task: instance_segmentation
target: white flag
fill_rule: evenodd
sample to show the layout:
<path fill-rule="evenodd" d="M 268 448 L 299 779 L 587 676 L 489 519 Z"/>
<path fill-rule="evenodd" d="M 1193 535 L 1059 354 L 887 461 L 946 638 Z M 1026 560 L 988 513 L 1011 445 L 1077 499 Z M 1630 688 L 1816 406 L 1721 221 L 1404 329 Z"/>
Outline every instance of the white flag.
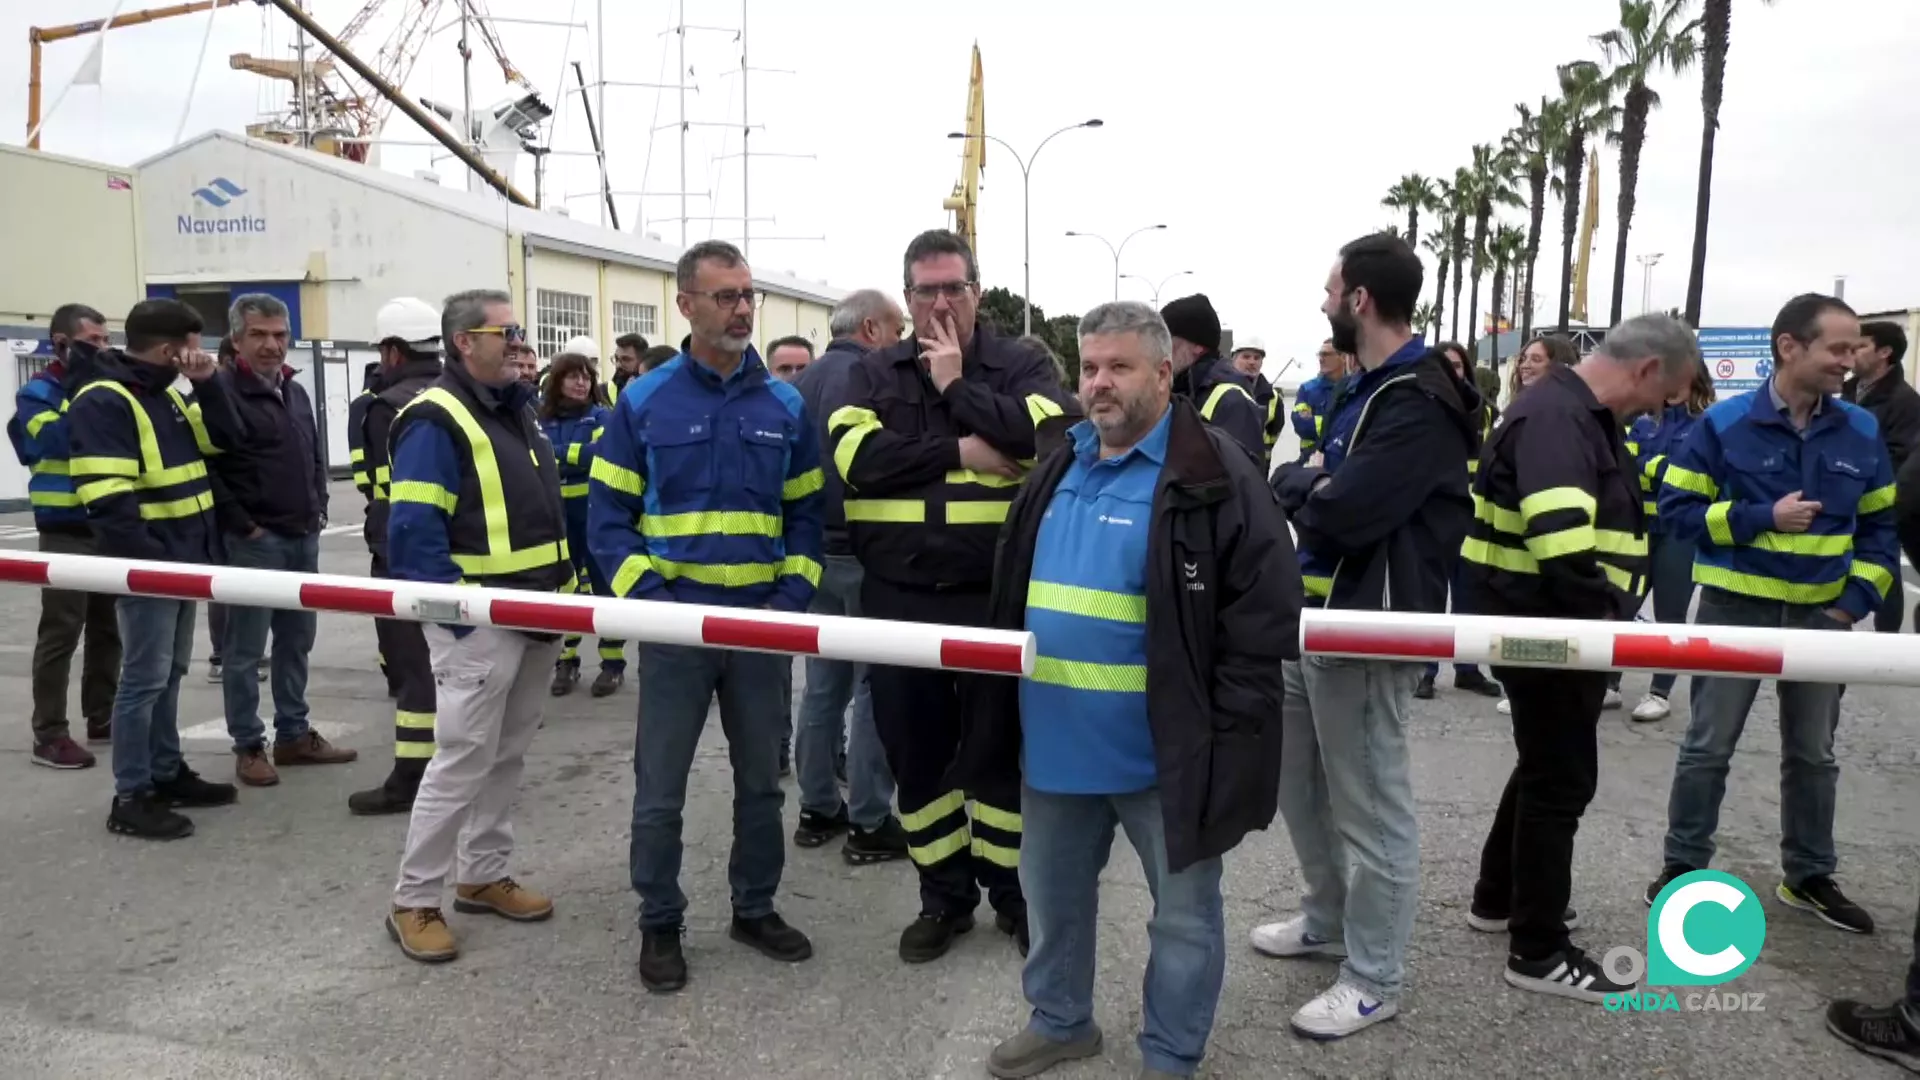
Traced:
<path fill-rule="evenodd" d="M 93 86 L 97 87 L 101 85 L 102 61 L 105 33 L 99 33 L 95 37 L 93 46 L 74 75 L 70 85 L 76 86 Z"/>

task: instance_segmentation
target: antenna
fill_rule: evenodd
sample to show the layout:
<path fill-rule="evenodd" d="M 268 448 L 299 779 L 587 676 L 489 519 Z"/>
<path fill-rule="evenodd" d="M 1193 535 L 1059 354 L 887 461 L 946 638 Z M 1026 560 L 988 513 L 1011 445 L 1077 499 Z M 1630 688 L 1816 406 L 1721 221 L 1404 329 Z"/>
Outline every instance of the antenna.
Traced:
<path fill-rule="evenodd" d="M 741 162 L 742 208 L 738 219 L 740 223 L 742 252 L 751 263 L 751 223 L 772 218 L 753 218 L 751 212 L 750 162 L 754 157 L 816 158 L 813 154 L 763 152 L 750 150 L 749 137 L 755 129 L 764 130 L 764 125 L 753 124 L 750 119 L 748 89 L 749 73 L 796 75 L 796 71 L 788 69 L 755 67 L 749 64 L 747 45 L 747 30 L 748 0 L 741 0 L 741 27 L 737 37 L 740 47 L 740 59 L 741 119 L 742 146 L 740 153 L 718 155 L 715 160 L 726 160 L 737 157 Z M 811 239 L 807 238 L 764 237 L 762 239 Z"/>

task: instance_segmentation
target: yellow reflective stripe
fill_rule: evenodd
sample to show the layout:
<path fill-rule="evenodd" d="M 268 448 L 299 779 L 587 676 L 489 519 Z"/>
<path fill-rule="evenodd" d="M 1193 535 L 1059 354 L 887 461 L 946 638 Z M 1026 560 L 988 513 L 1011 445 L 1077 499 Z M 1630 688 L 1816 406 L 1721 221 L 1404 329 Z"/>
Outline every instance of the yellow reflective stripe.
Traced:
<path fill-rule="evenodd" d="M 568 560 L 567 545 L 563 542 L 542 544 L 531 548 L 478 555 L 452 554 L 452 561 L 464 574 L 487 575 L 502 575 L 537 569 Z"/>
<path fill-rule="evenodd" d="M 584 482 L 572 484 L 562 484 L 560 490 L 562 499 L 569 499 L 584 498 L 588 496 L 591 484 Z"/>
<path fill-rule="evenodd" d="M 1736 542 L 1731 530 L 1729 517 L 1732 506 L 1731 502 L 1715 502 L 1708 507 L 1705 517 L 1705 522 L 1709 537 L 1718 546 L 1733 546 Z"/>
<path fill-rule="evenodd" d="M 36 507 L 61 508 L 73 508 L 82 506 L 82 500 L 77 492 L 69 492 L 33 490 L 28 492 L 30 505 Z"/>
<path fill-rule="evenodd" d="M 371 499 L 376 502 L 385 501 L 389 501 L 390 497 L 389 492 L 385 489 L 375 485 L 371 490 Z"/>
<path fill-rule="evenodd" d="M 1857 505 L 1857 514 L 1862 516 L 1890 509 L 1896 504 L 1896 485 L 1888 485 L 1867 492 L 1861 497 Z"/>
<path fill-rule="evenodd" d="M 1599 565 L 1604 574 L 1611 583 L 1623 591 L 1637 595 L 1642 591 L 1636 578 L 1628 571 L 1600 560 Z"/>
<path fill-rule="evenodd" d="M 926 505 L 924 501 L 904 499 L 846 499 L 843 507 L 846 519 L 850 522 L 924 523 L 926 519 Z"/>
<path fill-rule="evenodd" d="M 349 451 L 350 465 L 357 465 L 363 463 L 365 458 L 365 450 L 362 448 L 355 448 Z"/>
<path fill-rule="evenodd" d="M 824 471 L 820 467 L 815 467 L 785 481 L 782 487 L 781 497 L 784 502 L 796 501 L 824 489 Z"/>
<path fill-rule="evenodd" d="M 1630 556 L 1644 556 L 1648 554 L 1649 546 L 1646 536 L 1617 530 L 1595 529 L 1595 549 L 1603 553 Z"/>
<path fill-rule="evenodd" d="M 64 402 L 61 409 L 57 411 L 50 409 L 38 413 L 29 419 L 24 426 L 28 437 L 38 437 L 40 431 L 48 424 L 60 419 L 61 415 L 65 410 Z"/>
<path fill-rule="evenodd" d="M 977 801 L 970 801 L 966 804 L 975 823 L 984 824 L 1001 831 L 1014 834 L 1023 833 L 1023 819 L 1019 813 L 1011 812 Z"/>
<path fill-rule="evenodd" d="M 351 475 L 353 483 L 357 487 L 370 487 L 374 484 L 371 476 L 365 472 L 356 470 Z"/>
<path fill-rule="evenodd" d="M 589 474 L 591 480 L 599 482 L 615 490 L 634 497 L 642 497 L 646 488 L 645 480 L 638 472 L 619 466 L 602 455 L 594 459 L 590 467 Z"/>
<path fill-rule="evenodd" d="M 1526 551 L 1495 544 L 1483 539 L 1469 538 L 1463 543 L 1461 556 L 1469 561 L 1514 573 L 1535 574 L 1540 573 L 1538 560 Z"/>
<path fill-rule="evenodd" d="M 1312 575 L 1303 575 L 1302 580 L 1306 596 L 1324 599 L 1330 595 L 1332 578 Z"/>
<path fill-rule="evenodd" d="M 984 860 L 1008 869 L 1017 869 L 1019 864 L 1019 849 L 999 845 L 975 835 L 970 840 L 970 852 L 973 857 Z"/>
<path fill-rule="evenodd" d="M 770 563 L 708 564 L 677 562 L 653 557 L 651 561 L 653 569 L 669 580 L 682 579 L 718 587 L 741 587 L 750 585 L 771 583 L 776 579 L 780 564 Z"/>
<path fill-rule="evenodd" d="M 983 473 L 965 469 L 946 472 L 943 482 L 952 485 L 974 484 L 992 488 L 1017 487 L 1024 483 L 1024 478 L 1009 478 L 990 473 Z"/>
<path fill-rule="evenodd" d="M 872 432 L 883 429 L 874 410 L 848 404 L 837 410 L 829 417 L 829 435 L 842 428 L 849 428 L 838 444 L 834 452 L 834 462 L 844 482 L 847 479 L 859 447 L 865 438 Z"/>
<path fill-rule="evenodd" d="M 579 461 L 580 454 L 585 444 L 581 442 L 575 442 L 567 448 L 566 460 L 568 464 L 577 465 Z"/>
<path fill-rule="evenodd" d="M 1238 392 L 1251 403 L 1253 399 L 1242 387 L 1233 383 L 1223 383 L 1215 386 L 1208 396 L 1200 411 L 1203 418 L 1211 422 L 1215 410 L 1221 401 L 1232 392 Z"/>
<path fill-rule="evenodd" d="M 1299 402 L 1291 409 L 1295 415 L 1308 417 L 1312 417 L 1313 413 L 1310 405 L 1305 402 Z"/>
<path fill-rule="evenodd" d="M 1894 575 L 1884 567 L 1863 560 L 1855 559 L 1850 565 L 1849 576 L 1865 581 L 1876 589 L 1878 595 L 1884 599 L 1894 584 Z"/>
<path fill-rule="evenodd" d="M 820 563 L 809 557 L 798 555 L 789 555 L 784 558 L 779 569 L 779 576 L 797 575 L 808 581 L 813 587 L 818 588 L 823 572 L 823 568 Z"/>
<path fill-rule="evenodd" d="M 1854 547 L 1854 537 L 1849 534 L 1834 535 L 1790 534 L 1774 532 L 1764 532 L 1757 535 L 1748 546 L 1756 549 L 1788 554 L 1811 556 L 1838 556 L 1850 553 Z"/>
<path fill-rule="evenodd" d="M 1128 594 L 1030 579 L 1027 595 L 1027 608 L 1055 611 L 1090 618 L 1129 623 L 1144 624 L 1147 616 L 1147 602 L 1145 596 Z"/>
<path fill-rule="evenodd" d="M 1591 520 L 1598 508 L 1595 496 L 1579 488 L 1569 486 L 1546 489 L 1521 498 L 1519 510 L 1523 520 L 1530 523 L 1533 518 L 1552 512 L 1566 510 L 1581 511 Z"/>
<path fill-rule="evenodd" d="M 395 503 L 417 503 L 437 507 L 450 515 L 455 512 L 458 500 L 456 493 L 440 485 L 426 481 L 403 480 L 392 484 L 389 490 L 389 498 Z"/>
<path fill-rule="evenodd" d="M 488 558 L 501 568 L 473 571 L 485 574 L 502 574 L 516 572 L 503 567 L 511 563 L 518 570 L 534 569 L 547 563 L 525 561 L 527 557 L 552 545 L 521 552 L 512 552 L 508 512 L 499 466 L 491 440 L 461 401 L 445 388 L 435 386 L 423 391 L 409 407 L 424 401 L 438 405 L 460 430 L 467 440 L 469 457 L 480 491 L 481 508 L 486 527 Z M 456 557 L 455 561 L 464 571 L 469 568 Z"/>
<path fill-rule="evenodd" d="M 968 848 L 970 840 L 968 827 L 963 823 L 959 827 L 945 836 L 929 844 L 921 846 L 909 846 L 908 852 L 911 859 L 917 864 L 924 866 L 932 866 Z"/>
<path fill-rule="evenodd" d="M 1145 693 L 1147 686 L 1147 669 L 1145 665 L 1108 664 L 1084 661 L 1074 661 L 1044 656 L 1036 656 L 1032 681 L 1088 691 Z"/>
<path fill-rule="evenodd" d="M 934 799 L 917 811 L 909 812 L 902 810 L 900 817 L 902 828 L 909 832 L 922 831 L 935 825 L 943 818 L 963 808 L 966 802 L 963 792 L 955 790 Z"/>
<path fill-rule="evenodd" d="M 141 466 L 138 460 L 130 458 L 89 456 L 73 458 L 69 463 L 69 472 L 76 475 L 139 477 Z"/>
<path fill-rule="evenodd" d="M 140 517 L 144 520 L 164 520 L 185 517 L 213 508 L 214 499 L 211 491 L 203 491 L 194 495 L 162 502 L 148 503 L 139 506 Z"/>
<path fill-rule="evenodd" d="M 197 401 L 190 404 L 182 397 L 176 389 L 170 387 L 167 392 L 188 423 L 195 440 L 196 445 L 204 456 L 218 456 L 221 452 L 212 442 L 203 421 L 201 409 Z"/>
<path fill-rule="evenodd" d="M 204 460 L 199 460 L 183 465 L 157 470 L 149 469 L 143 472 L 136 482 L 137 486 L 143 489 L 151 489 L 171 486 L 206 477 L 209 474 Z"/>
<path fill-rule="evenodd" d="M 1032 423 L 1037 427 L 1045 418 L 1064 415 L 1062 407 L 1048 397 L 1037 393 L 1028 395 L 1024 400 Z"/>
<path fill-rule="evenodd" d="M 610 660 L 615 661 L 624 659 L 624 645 L 601 641 L 596 649 L 601 660 Z"/>
<path fill-rule="evenodd" d="M 386 484 L 390 483 L 391 477 L 391 470 L 389 466 L 383 465 L 376 468 L 372 475 L 373 480 L 379 484 Z"/>
<path fill-rule="evenodd" d="M 401 710 L 396 710 L 395 717 L 396 727 L 414 730 L 433 730 L 436 714 L 432 712 L 420 712 Z"/>
<path fill-rule="evenodd" d="M 1494 504 L 1476 492 L 1472 496 L 1475 518 L 1487 523 L 1498 531 L 1518 536 L 1526 532 L 1526 523 L 1519 512 L 1503 508 Z"/>
<path fill-rule="evenodd" d="M 1664 481 L 1666 485 L 1696 494 L 1711 500 L 1717 498 L 1719 492 L 1717 484 L 1711 477 L 1674 464 L 1668 464 L 1664 476 Z"/>
<path fill-rule="evenodd" d="M 971 524 L 1000 524 L 1005 522 L 1010 508 L 1010 503 L 1002 501 L 992 502 L 971 502 L 949 503 L 946 508 L 946 520 L 948 524 L 960 525 Z"/>
<path fill-rule="evenodd" d="M 615 597 L 625 597 L 636 586 L 643 575 L 654 569 L 652 559 L 643 553 L 630 555 L 624 559 L 609 585 L 611 591 Z"/>
<path fill-rule="evenodd" d="M 29 469 L 33 475 L 70 475 L 70 466 L 68 460 L 56 459 L 49 459 L 36 462 Z"/>
<path fill-rule="evenodd" d="M 643 515 L 640 520 L 640 532 L 651 537 L 686 537 L 713 534 L 776 537 L 782 536 L 782 519 L 774 515 L 743 511 L 697 511 L 668 515 Z"/>
<path fill-rule="evenodd" d="M 110 496 L 131 493 L 136 489 L 134 481 L 118 477 L 114 477 L 80 485 L 75 493 L 83 504 L 88 504 Z"/>
<path fill-rule="evenodd" d="M 1824 604 L 1836 599 L 1844 591 L 1845 579 L 1816 585 L 1790 582 L 1783 579 L 1743 573 L 1696 562 L 1693 571 L 1693 580 L 1698 583 L 1757 598 L 1799 604 Z"/>
<path fill-rule="evenodd" d="M 407 741 L 396 741 L 394 749 L 394 755 L 396 759 L 418 760 L 430 759 L 433 755 L 436 746 L 433 742 Z"/>
<path fill-rule="evenodd" d="M 1596 531 L 1592 525 L 1582 525 L 1549 533 L 1524 537 L 1524 542 L 1528 552 L 1539 560 L 1543 560 L 1592 551 L 1596 545 Z"/>

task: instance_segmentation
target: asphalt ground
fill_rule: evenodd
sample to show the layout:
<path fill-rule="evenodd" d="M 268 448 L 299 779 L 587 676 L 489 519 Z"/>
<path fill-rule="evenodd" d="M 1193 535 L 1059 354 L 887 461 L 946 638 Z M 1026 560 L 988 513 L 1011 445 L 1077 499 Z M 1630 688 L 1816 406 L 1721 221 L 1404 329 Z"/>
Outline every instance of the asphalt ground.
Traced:
<path fill-rule="evenodd" d="M 814 938 L 816 958 L 797 967 L 776 964 L 726 939 L 730 777 L 716 717 L 695 767 L 686 814 L 691 986 L 678 996 L 649 996 L 637 982 L 636 904 L 626 877 L 635 687 L 598 702 L 581 692 L 553 704 L 531 754 L 517 814 L 516 875 L 555 897 L 557 916 L 535 926 L 450 914 L 465 951 L 457 962 L 432 968 L 403 959 L 382 928 L 406 820 L 350 818 L 345 795 L 380 780 L 391 758 L 391 713 L 365 619 L 323 614 L 310 691 L 315 721 L 362 758 L 353 766 L 285 770 L 278 788 L 243 790 L 238 806 L 194 813 L 198 833 L 176 844 L 150 844 L 107 834 L 108 770 L 67 773 L 29 767 L 28 672 L 38 600 L 29 589 L 0 589 L 0 694 L 16 704 L 0 750 L 0 1078 L 513 1077 L 902 1079 L 983 1076 L 987 1050 L 1024 1023 L 1017 953 L 987 923 L 940 962 L 911 968 L 896 959 L 896 935 L 918 908 L 909 866 L 847 867 L 834 847 L 789 851 L 780 910 Z M 1204 1075 L 1215 1077 L 1888 1077 L 1899 1071 L 1846 1048 L 1824 1032 L 1821 1010 L 1836 995 L 1891 999 L 1903 984 L 1916 898 L 1920 757 L 1911 690 L 1857 686 L 1847 693 L 1838 749 L 1843 768 L 1837 832 L 1843 886 L 1883 922 L 1876 936 L 1849 936 L 1776 904 L 1778 739 L 1772 690 L 1764 690 L 1732 770 L 1716 864 L 1751 883 L 1768 905 L 1769 937 L 1756 965 L 1727 989 L 1764 995 L 1762 1013 L 1626 1013 L 1514 991 L 1500 980 L 1504 943 L 1464 923 L 1479 848 L 1513 757 L 1506 724 L 1489 701 L 1450 689 L 1445 673 L 1437 700 L 1415 703 L 1411 737 L 1423 856 L 1420 907 L 1401 1017 L 1341 1043 L 1313 1044 L 1288 1033 L 1288 1016 L 1332 980 L 1331 964 L 1265 960 L 1246 947 L 1249 929 L 1292 911 L 1300 880 L 1283 827 L 1253 836 L 1227 859 L 1228 975 Z M 1668 783 L 1686 708 L 1650 726 L 1604 717 L 1600 790 L 1580 835 L 1573 876 L 1585 947 L 1646 946 L 1645 882 L 1657 871 Z M 1103 884 L 1097 1014 L 1108 1035 L 1104 1056 L 1050 1074 L 1068 1078 L 1133 1077 L 1148 899 L 1130 849 L 1119 843 Z M 204 681 L 204 647 L 181 697 L 190 762 L 210 778 L 232 776 L 218 687 Z M 356 497 L 337 485 L 338 526 L 323 542 L 323 571 L 364 573 Z M 0 546 L 31 547 L 27 521 L 0 518 Z M 1627 677 L 1628 705 L 1644 690 L 1645 676 Z"/>

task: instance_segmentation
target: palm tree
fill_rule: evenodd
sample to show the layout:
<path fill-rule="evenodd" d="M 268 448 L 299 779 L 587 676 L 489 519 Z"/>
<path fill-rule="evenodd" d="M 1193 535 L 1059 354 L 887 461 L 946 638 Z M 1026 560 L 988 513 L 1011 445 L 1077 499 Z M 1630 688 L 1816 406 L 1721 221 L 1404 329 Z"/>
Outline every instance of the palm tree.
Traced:
<path fill-rule="evenodd" d="M 1613 103 L 1613 89 L 1599 65 L 1591 61 L 1574 61 L 1558 68 L 1562 99 L 1559 177 L 1563 213 L 1562 230 L 1562 256 L 1558 326 L 1563 335 L 1569 329 L 1575 241 L 1581 204 L 1581 190 L 1586 164 L 1586 150 L 1590 140 L 1613 131 L 1620 111 Z"/>
<path fill-rule="evenodd" d="M 1449 262 L 1454 258 L 1448 229 L 1443 227 L 1432 230 L 1424 240 L 1424 246 L 1434 258 L 1437 265 L 1435 298 L 1431 306 L 1433 313 L 1432 326 L 1435 345 L 1441 340 L 1445 308 L 1445 296 Z"/>
<path fill-rule="evenodd" d="M 1523 266 L 1527 248 L 1527 233 L 1510 224 L 1500 224 L 1494 232 L 1489 243 L 1490 253 L 1494 269 L 1491 298 L 1492 330 L 1491 366 L 1497 375 L 1500 361 L 1499 338 L 1503 301 L 1510 271 L 1515 271 L 1514 278 L 1518 277 L 1517 271 Z"/>
<path fill-rule="evenodd" d="M 1704 33 L 1701 55 L 1703 67 L 1702 101 L 1703 125 L 1697 186 L 1694 234 L 1685 307 L 1685 321 L 1697 328 L 1701 316 L 1716 133 L 1723 95 L 1726 61 L 1730 40 L 1731 0 L 1705 0 L 1704 11 L 1699 21 Z"/>
<path fill-rule="evenodd" d="M 1385 207 L 1406 211 L 1407 216 L 1406 232 L 1399 234 L 1412 244 L 1419 235 L 1419 215 L 1422 209 L 1436 209 L 1436 197 L 1433 181 L 1418 174 L 1411 173 L 1404 176 L 1390 188 L 1382 203 Z"/>
<path fill-rule="evenodd" d="M 1412 317 L 1412 324 L 1424 338 L 1437 321 L 1437 315 L 1434 305 L 1424 301 L 1415 307 Z"/>
<path fill-rule="evenodd" d="M 1529 204 L 1529 223 L 1523 260 L 1515 275 L 1516 294 L 1530 296 L 1533 292 L 1535 268 L 1539 251 L 1550 171 L 1560 152 L 1565 124 L 1563 103 L 1542 96 L 1538 113 L 1522 102 L 1514 107 L 1521 120 L 1504 140 L 1504 147 L 1517 158 L 1527 181 Z M 1521 304 L 1521 337 L 1523 341 L 1531 336 L 1532 304 Z"/>
<path fill-rule="evenodd" d="M 1635 205 L 1638 167 L 1650 112 L 1661 104 L 1659 95 L 1647 85 L 1648 77 L 1664 70 L 1680 75 L 1692 65 L 1698 50 L 1697 23 L 1685 19 L 1689 0 L 1620 0 L 1620 26 L 1594 37 L 1613 67 L 1607 78 L 1624 94 L 1623 122 L 1618 141 L 1620 148 L 1620 183 L 1616 248 L 1610 312 L 1610 323 L 1618 323 L 1622 317 L 1629 234 Z"/>
<path fill-rule="evenodd" d="M 1471 209 L 1467 196 L 1474 184 L 1469 169 L 1463 167 L 1456 170 L 1453 182 L 1447 186 L 1447 214 L 1449 221 L 1449 247 L 1453 282 L 1452 293 L 1453 320 L 1450 338 L 1456 341 L 1460 340 L 1459 330 L 1460 298 L 1464 280 L 1462 264 L 1468 253 L 1466 225 Z"/>
<path fill-rule="evenodd" d="M 1479 287 L 1488 263 L 1488 230 L 1496 205 L 1523 206 L 1515 190 L 1517 161 L 1504 150 L 1487 144 L 1473 146 L 1469 177 L 1468 200 L 1474 221 L 1470 251 L 1472 255 L 1469 324 L 1469 333 L 1473 334 L 1477 327 Z"/>

